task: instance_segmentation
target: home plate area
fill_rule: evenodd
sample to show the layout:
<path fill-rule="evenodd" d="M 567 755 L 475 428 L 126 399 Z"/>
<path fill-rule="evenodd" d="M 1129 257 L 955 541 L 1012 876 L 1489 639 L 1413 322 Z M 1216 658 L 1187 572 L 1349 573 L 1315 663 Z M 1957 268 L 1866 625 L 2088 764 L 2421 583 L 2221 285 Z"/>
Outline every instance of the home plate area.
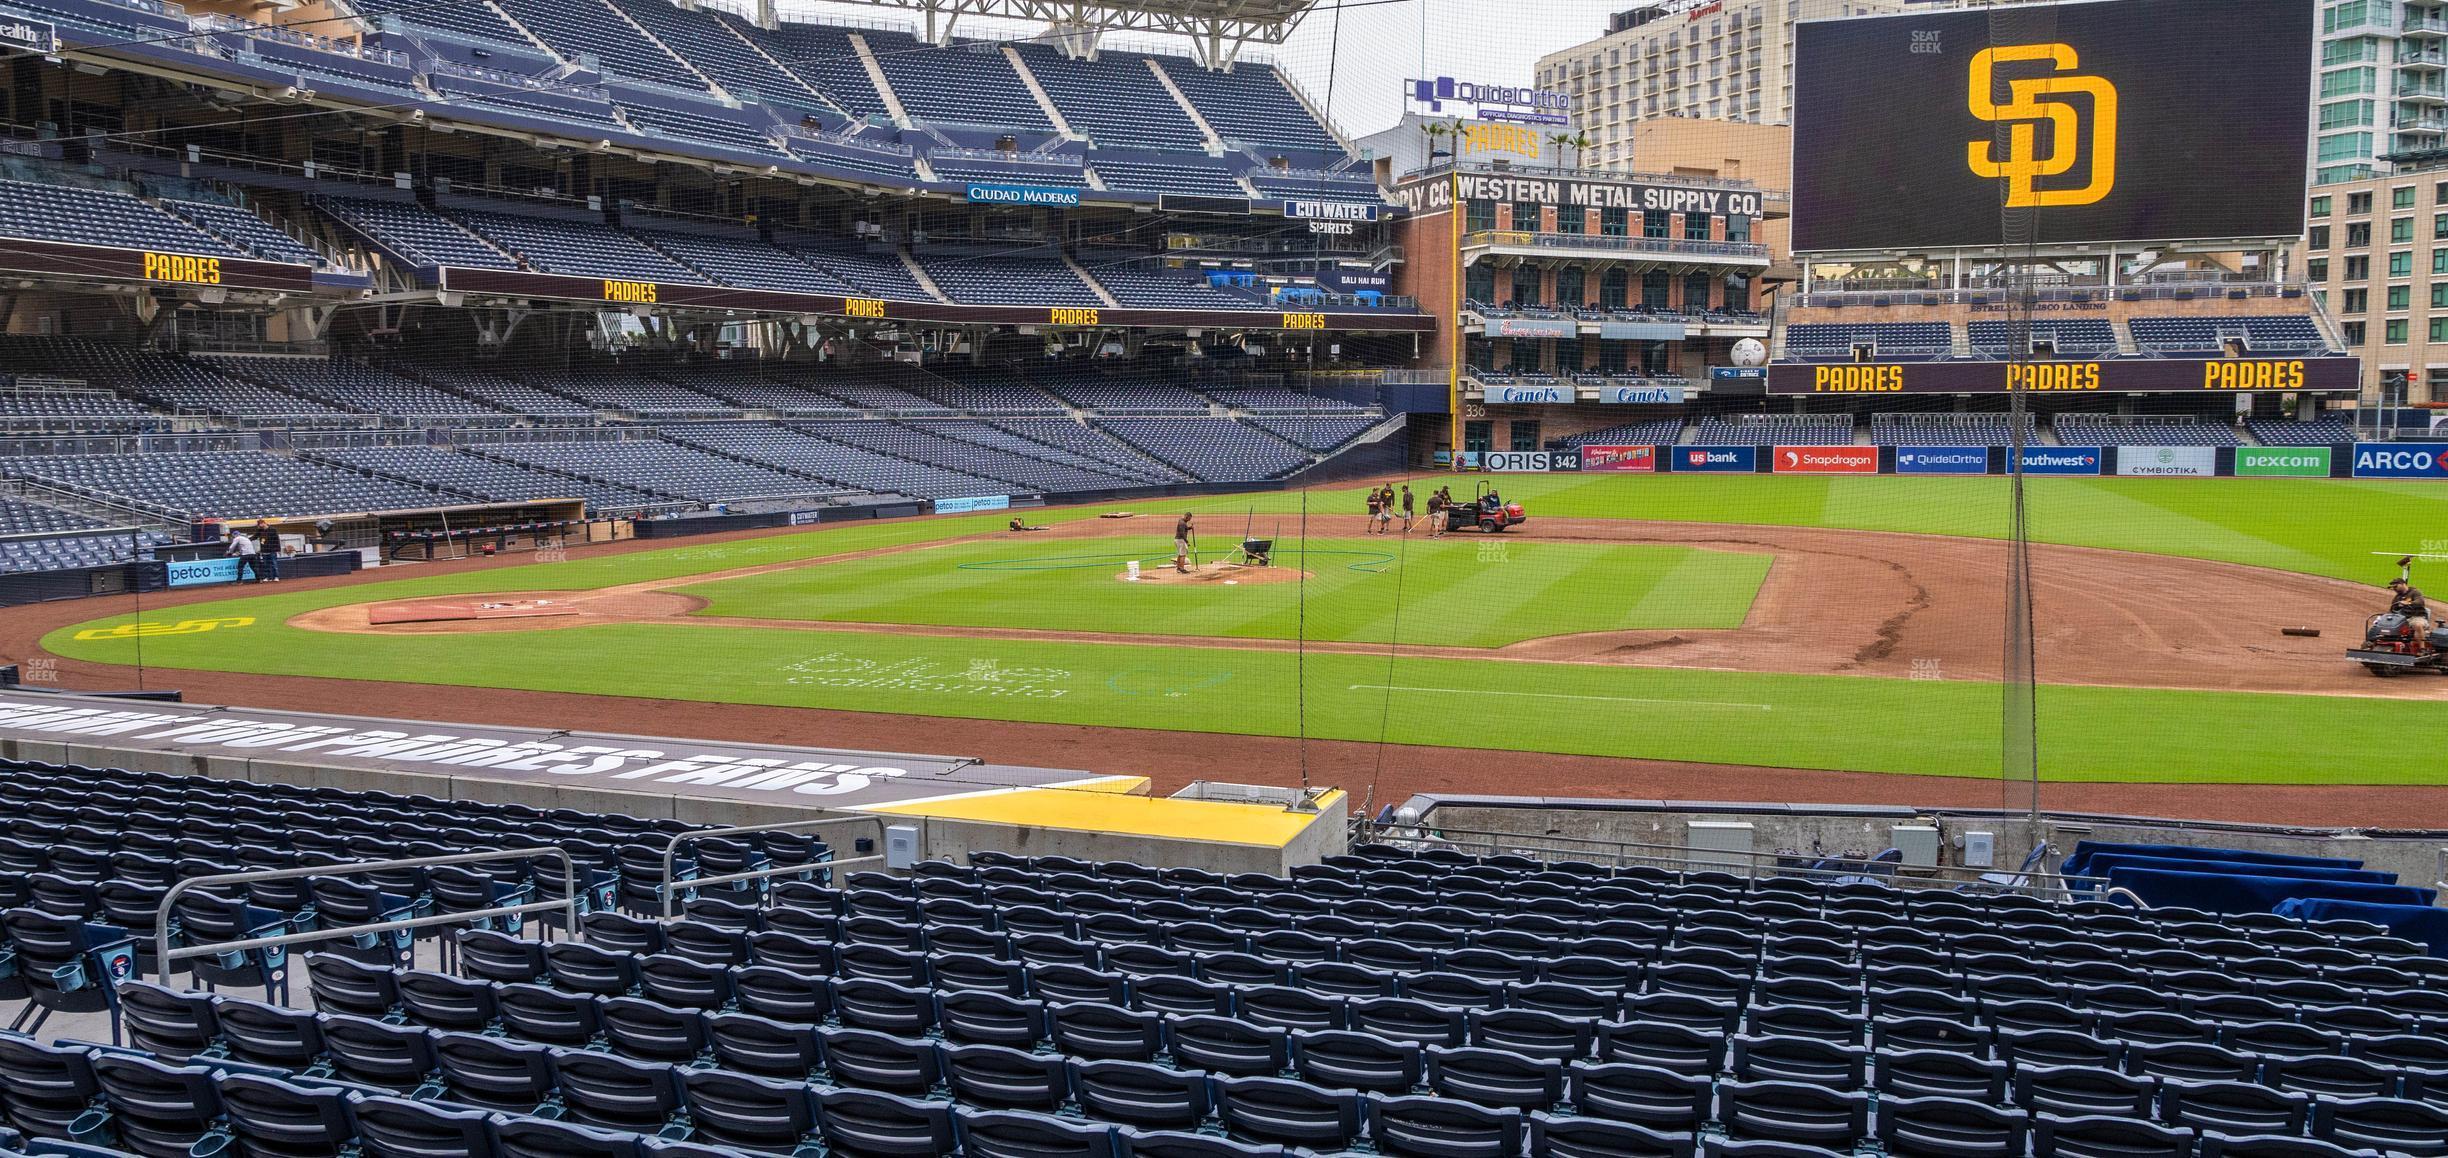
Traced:
<path fill-rule="evenodd" d="M 463 599 L 425 600 L 378 604 L 366 610 L 369 625 L 566 616 L 578 614 L 578 608 L 570 601 L 536 598 L 504 599 Z"/>

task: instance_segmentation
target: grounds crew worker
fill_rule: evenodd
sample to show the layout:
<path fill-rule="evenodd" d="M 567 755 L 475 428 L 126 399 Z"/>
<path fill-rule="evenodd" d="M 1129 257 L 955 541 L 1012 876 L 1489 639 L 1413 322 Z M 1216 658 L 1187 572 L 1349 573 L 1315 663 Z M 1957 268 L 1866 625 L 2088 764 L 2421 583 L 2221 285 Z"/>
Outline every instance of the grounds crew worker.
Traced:
<path fill-rule="evenodd" d="M 1186 512 L 1177 523 L 1175 535 L 1176 551 L 1175 561 L 1177 572 L 1185 574 L 1189 573 L 1189 561 L 1191 554 L 1193 535 L 1192 514 Z"/>
<path fill-rule="evenodd" d="M 2433 624 L 2424 595 L 2410 584 L 2411 555 L 2400 560 L 2401 574 L 2387 584 L 2393 596 L 2389 611 L 2405 616 L 2413 631 L 2413 637 L 2418 647 L 2427 649 L 2429 637 Z"/>

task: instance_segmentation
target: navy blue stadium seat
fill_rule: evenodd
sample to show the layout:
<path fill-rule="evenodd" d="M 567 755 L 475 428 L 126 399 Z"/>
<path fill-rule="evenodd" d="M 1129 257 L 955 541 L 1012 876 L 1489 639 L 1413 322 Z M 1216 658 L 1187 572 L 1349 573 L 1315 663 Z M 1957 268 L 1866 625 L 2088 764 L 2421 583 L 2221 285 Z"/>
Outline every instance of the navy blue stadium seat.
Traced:
<path fill-rule="evenodd" d="M 2102 1116 L 2062 1116 L 2043 1112 L 2033 1114 L 2033 1158 L 2194 1158 L 2195 1138 L 2192 1132 L 2154 1124 L 2133 1118 Z"/>

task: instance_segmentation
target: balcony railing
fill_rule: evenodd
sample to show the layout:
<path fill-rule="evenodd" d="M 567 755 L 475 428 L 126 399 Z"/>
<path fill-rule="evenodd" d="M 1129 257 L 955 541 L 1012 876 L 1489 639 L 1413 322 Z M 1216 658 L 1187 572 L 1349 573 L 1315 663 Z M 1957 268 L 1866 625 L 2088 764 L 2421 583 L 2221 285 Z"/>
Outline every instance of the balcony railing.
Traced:
<path fill-rule="evenodd" d="M 1767 259 L 1770 253 L 1764 244 L 1726 241 L 1500 230 L 1482 230 L 1465 234 L 1463 246 L 1494 246 L 1614 250 L 1626 252 L 1661 253 Z"/>

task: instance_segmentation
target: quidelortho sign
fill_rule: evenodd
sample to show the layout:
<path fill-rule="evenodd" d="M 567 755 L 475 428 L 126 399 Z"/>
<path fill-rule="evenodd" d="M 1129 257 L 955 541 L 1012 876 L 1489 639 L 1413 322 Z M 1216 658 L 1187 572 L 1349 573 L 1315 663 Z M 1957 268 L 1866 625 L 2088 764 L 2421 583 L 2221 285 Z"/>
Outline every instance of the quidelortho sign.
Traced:
<path fill-rule="evenodd" d="M 2448 443 L 2359 443 L 2354 446 L 2353 476 L 2359 478 L 2448 479 Z"/>
<path fill-rule="evenodd" d="M 2333 448 L 2327 446 L 2309 447 L 2240 447 L 2235 448 L 2234 473 L 2240 477 L 2329 477 L 2333 471 Z"/>
<path fill-rule="evenodd" d="M 1898 446 L 1895 455 L 1895 474 L 1946 475 L 1980 475 L 1988 473 L 1989 449 L 1984 446 Z"/>
<path fill-rule="evenodd" d="M 2213 477 L 2216 473 L 2216 448 L 2204 446 L 2119 446 L 2117 450 L 2116 474 L 2123 476 L 2162 477 Z"/>

